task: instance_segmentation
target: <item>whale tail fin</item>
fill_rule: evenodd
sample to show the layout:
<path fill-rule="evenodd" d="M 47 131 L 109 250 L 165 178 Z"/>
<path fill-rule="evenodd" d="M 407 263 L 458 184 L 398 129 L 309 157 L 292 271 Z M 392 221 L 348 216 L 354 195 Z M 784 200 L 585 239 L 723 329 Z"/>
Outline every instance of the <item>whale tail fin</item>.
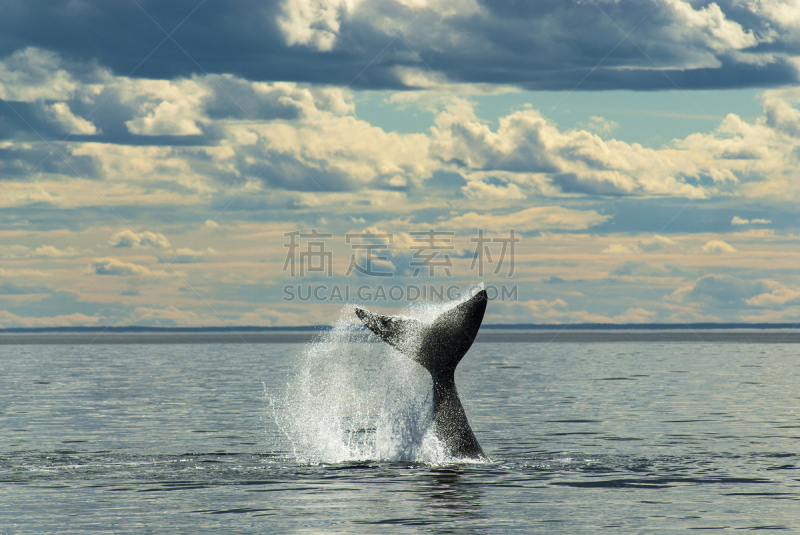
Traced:
<path fill-rule="evenodd" d="M 408 317 L 381 315 L 358 308 L 354 312 L 368 328 L 387 343 L 418 362 L 435 375 L 445 372 L 453 372 L 461 359 L 471 346 L 481 325 L 488 299 L 485 290 L 481 290 L 469 299 L 452 307 L 441 314 L 429 325 Z"/>
<path fill-rule="evenodd" d="M 356 308 L 355 313 L 370 330 L 384 341 L 393 347 L 404 353 L 408 353 L 412 351 L 411 347 L 413 338 L 422 331 L 422 323 L 411 318 L 396 316 L 388 316 L 375 313 L 362 309 Z"/>
<path fill-rule="evenodd" d="M 355 311 L 363 323 L 379 337 L 426 368 L 431 373 L 434 417 L 433 425 L 437 436 L 452 456 L 484 460 L 488 459 L 481 448 L 470 427 L 464 410 L 459 399 L 455 383 L 455 368 L 472 345 L 480 327 L 487 304 L 486 290 L 481 290 L 471 298 L 446 310 L 429 323 L 402 316 L 384 316 L 361 309 Z"/>

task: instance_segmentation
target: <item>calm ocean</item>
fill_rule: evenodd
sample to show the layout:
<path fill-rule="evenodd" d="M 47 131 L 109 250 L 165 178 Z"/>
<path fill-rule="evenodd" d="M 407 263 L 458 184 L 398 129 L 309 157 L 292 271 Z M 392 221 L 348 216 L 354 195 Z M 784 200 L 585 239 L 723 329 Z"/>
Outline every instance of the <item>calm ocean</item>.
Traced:
<path fill-rule="evenodd" d="M 129 334 L 100 336 L 92 343 L 75 335 L 4 335 L 0 351 L 0 534 L 63 533 L 647 533 L 771 529 L 800 533 L 800 349 L 797 332 L 633 333 L 522 333 L 485 330 L 459 366 L 456 383 L 474 431 L 492 462 L 461 463 L 441 457 L 427 433 L 429 378 L 385 345 L 326 335 L 321 343 L 308 344 L 303 335 L 263 335 L 256 341 L 222 336 Z"/>

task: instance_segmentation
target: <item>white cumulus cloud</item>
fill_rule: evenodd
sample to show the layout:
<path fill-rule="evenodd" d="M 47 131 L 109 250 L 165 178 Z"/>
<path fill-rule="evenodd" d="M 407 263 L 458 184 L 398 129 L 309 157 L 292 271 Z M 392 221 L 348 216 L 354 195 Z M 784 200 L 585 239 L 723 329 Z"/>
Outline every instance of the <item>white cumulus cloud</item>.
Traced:
<path fill-rule="evenodd" d="M 97 133 L 97 129 L 94 124 L 84 118 L 75 116 L 70 109 L 66 102 L 57 102 L 45 107 L 46 112 L 51 119 L 62 128 L 63 132 L 67 134 L 93 135 Z"/>
<path fill-rule="evenodd" d="M 163 234 L 145 231 L 139 233 L 133 232 L 130 228 L 116 233 L 109 239 L 108 244 L 114 247 L 120 248 L 143 247 L 151 247 L 163 249 L 168 249 L 170 245 L 169 241 Z"/>
<path fill-rule="evenodd" d="M 282 14 L 278 19 L 278 24 L 282 31 L 289 46 L 298 45 L 307 45 L 322 51 L 328 51 L 333 48 L 340 28 L 340 19 L 357 4 L 357 0 L 285 0 L 282 7 Z"/>
<path fill-rule="evenodd" d="M 729 253 L 735 253 L 736 249 L 727 243 L 721 240 L 711 240 L 702 246 L 702 251 L 706 253 L 718 254 Z"/>
<path fill-rule="evenodd" d="M 3 100 L 31 102 L 39 100 L 68 100 L 79 85 L 66 70 L 61 67 L 61 61 L 57 54 L 45 50 L 29 47 L 18 51 L 0 61 L 0 96 Z"/>
<path fill-rule="evenodd" d="M 738 216 L 734 216 L 731 221 L 731 225 L 737 226 L 753 224 L 760 224 L 767 225 L 772 223 L 772 221 L 768 219 L 758 218 L 750 219 L 742 218 Z"/>
<path fill-rule="evenodd" d="M 96 258 L 90 262 L 88 272 L 99 275 L 126 276 L 145 276 L 152 273 L 147 267 L 132 263 L 128 263 L 114 258 Z"/>

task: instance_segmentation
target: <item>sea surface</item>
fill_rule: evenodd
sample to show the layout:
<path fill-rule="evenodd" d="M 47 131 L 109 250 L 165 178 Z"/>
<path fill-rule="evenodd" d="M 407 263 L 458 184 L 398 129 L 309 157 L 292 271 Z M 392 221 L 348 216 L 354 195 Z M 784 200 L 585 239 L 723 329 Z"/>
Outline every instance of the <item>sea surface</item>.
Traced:
<path fill-rule="evenodd" d="M 456 383 L 473 429 L 492 462 L 472 463 L 443 456 L 428 431 L 430 378 L 386 345 L 341 333 L 240 340 L 212 336 L 129 334 L 126 342 L 103 336 L 79 340 L 69 334 L 4 336 L 0 351 L 0 534 L 59 533 L 682 533 L 771 529 L 800 533 L 800 349 L 797 332 L 716 332 L 711 339 L 698 332 L 644 333 L 530 333 L 485 331 L 458 367 Z"/>

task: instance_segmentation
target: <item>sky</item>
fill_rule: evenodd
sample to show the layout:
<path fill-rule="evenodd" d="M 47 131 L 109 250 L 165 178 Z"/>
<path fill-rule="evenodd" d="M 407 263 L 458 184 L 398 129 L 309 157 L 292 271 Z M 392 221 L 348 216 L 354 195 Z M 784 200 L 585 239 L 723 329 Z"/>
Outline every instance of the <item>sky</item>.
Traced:
<path fill-rule="evenodd" d="M 107 326 L 286 326 L 330 324 L 356 303 L 381 311 L 399 311 L 413 300 L 454 298 L 483 284 L 492 298 L 484 323 L 595 323 L 800 322 L 800 170 L 800 3 L 796 0 L 651 1 L 379 0 L 172 1 L 0 0 L 0 327 Z"/>

